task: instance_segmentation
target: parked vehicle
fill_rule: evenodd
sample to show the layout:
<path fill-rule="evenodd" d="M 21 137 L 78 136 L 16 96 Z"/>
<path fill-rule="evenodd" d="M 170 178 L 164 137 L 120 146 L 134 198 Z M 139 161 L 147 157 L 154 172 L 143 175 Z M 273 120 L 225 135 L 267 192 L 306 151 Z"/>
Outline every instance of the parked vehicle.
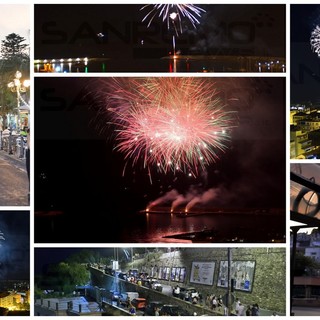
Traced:
<path fill-rule="evenodd" d="M 162 284 L 156 279 L 151 279 L 150 278 L 142 280 L 142 285 L 150 289 L 156 290 L 157 291 L 162 292 L 163 288 Z"/>
<path fill-rule="evenodd" d="M 121 293 L 117 291 L 111 291 L 113 290 L 109 291 L 109 295 L 108 293 L 110 299 L 113 301 L 118 301 L 116 300 L 121 299 L 122 294 Z"/>
<path fill-rule="evenodd" d="M 137 298 L 139 298 L 139 293 L 137 292 L 126 292 L 122 293 L 120 298 L 119 299 L 119 303 L 123 306 L 128 307 L 130 302 Z"/>
<path fill-rule="evenodd" d="M 129 269 L 128 274 L 130 276 L 132 276 L 136 278 L 139 276 L 139 270 L 137 269 Z"/>
<path fill-rule="evenodd" d="M 127 280 L 127 274 L 123 272 L 121 272 L 118 274 L 118 278 L 119 278 L 123 280 Z"/>
<path fill-rule="evenodd" d="M 162 284 L 158 281 L 159 280 L 154 279 L 149 280 L 151 281 L 151 288 L 157 291 L 162 292 L 163 288 Z"/>
<path fill-rule="evenodd" d="M 114 276 L 115 275 L 115 271 L 111 268 L 110 267 L 106 267 L 104 271 L 106 274 Z"/>
<path fill-rule="evenodd" d="M 166 304 L 161 307 L 160 312 L 159 311 L 160 316 L 191 316 L 191 313 L 187 311 L 181 307 L 177 305 L 170 305 Z"/>
<path fill-rule="evenodd" d="M 145 298 L 134 298 L 131 302 L 132 305 L 138 310 L 144 310 L 146 306 L 147 303 Z"/>
<path fill-rule="evenodd" d="M 195 297 L 199 298 L 199 294 L 197 290 L 193 287 L 181 287 L 180 289 L 180 293 L 179 298 L 183 300 L 185 300 L 186 296 L 187 291 L 188 292 L 190 299 L 190 300 L 194 298 Z"/>
<path fill-rule="evenodd" d="M 155 316 L 155 312 L 156 308 L 162 309 L 161 308 L 164 304 L 163 302 L 159 301 L 152 301 L 148 303 L 145 308 L 144 313 L 145 316 Z"/>

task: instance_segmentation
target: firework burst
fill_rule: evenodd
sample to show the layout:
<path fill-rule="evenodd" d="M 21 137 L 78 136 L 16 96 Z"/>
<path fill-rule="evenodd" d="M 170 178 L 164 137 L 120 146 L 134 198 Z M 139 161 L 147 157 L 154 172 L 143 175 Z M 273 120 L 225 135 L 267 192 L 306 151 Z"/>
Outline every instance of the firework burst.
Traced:
<path fill-rule="evenodd" d="M 191 4 L 149 4 L 141 7 L 140 11 L 147 9 L 149 10 L 147 14 L 144 17 L 142 21 L 148 23 L 147 26 L 149 27 L 155 18 L 161 18 L 162 22 L 166 22 L 168 31 L 170 28 L 170 23 L 172 23 L 176 34 L 183 32 L 182 27 L 182 20 L 185 19 L 190 22 L 194 29 L 197 26 L 195 25 L 200 24 L 199 18 L 202 16 L 200 15 L 206 11 L 202 8 Z M 175 23 L 176 20 L 177 26 Z"/>
<path fill-rule="evenodd" d="M 131 160 L 133 166 L 142 160 L 144 168 L 148 168 L 149 172 L 151 168 L 156 168 L 162 173 L 182 171 L 196 176 L 199 170 L 218 160 L 221 153 L 227 151 L 227 143 L 230 139 L 231 130 L 234 125 L 234 113 L 225 111 L 223 106 L 217 95 L 217 91 L 212 80 L 186 77 L 161 78 L 122 78 L 114 79 L 107 101 L 107 110 L 111 118 L 110 122 L 115 129 L 115 149 L 124 154 L 126 160 Z"/>
<path fill-rule="evenodd" d="M 4 233 L 0 231 L 0 247 L 1 245 L 1 241 L 5 241 Z"/>
<path fill-rule="evenodd" d="M 320 28 L 319 26 L 315 26 L 317 27 L 312 31 L 310 39 L 310 43 L 312 51 L 316 53 L 320 58 Z"/>

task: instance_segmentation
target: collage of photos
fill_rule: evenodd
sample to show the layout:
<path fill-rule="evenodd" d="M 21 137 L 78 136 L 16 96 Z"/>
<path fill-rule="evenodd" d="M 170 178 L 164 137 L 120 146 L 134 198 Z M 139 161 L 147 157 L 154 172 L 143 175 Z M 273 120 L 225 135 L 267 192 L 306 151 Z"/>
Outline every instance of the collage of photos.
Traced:
<path fill-rule="evenodd" d="M 0 315 L 36 317 L 61 316 L 165 316 L 278 316 L 288 318 L 320 315 L 320 97 L 320 3 L 274 2 L 196 2 L 192 4 L 140 2 L 51 3 L 22 0 L 20 4 L 0 4 L 0 247 Z"/>
<path fill-rule="evenodd" d="M 286 188 L 286 4 L 151 4 L 35 4 L 34 11 L 34 178 L 34 316 L 287 316 Z"/>

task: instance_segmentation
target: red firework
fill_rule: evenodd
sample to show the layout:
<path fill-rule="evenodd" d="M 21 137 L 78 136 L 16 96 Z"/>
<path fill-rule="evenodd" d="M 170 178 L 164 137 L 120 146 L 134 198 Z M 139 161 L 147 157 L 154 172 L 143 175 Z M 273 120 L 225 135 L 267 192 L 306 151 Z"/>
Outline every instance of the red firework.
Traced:
<path fill-rule="evenodd" d="M 203 169 L 218 160 L 221 153 L 227 150 L 227 143 L 230 139 L 231 130 L 234 126 L 234 113 L 226 110 L 218 97 L 217 90 L 212 79 L 203 79 L 192 77 L 153 77 L 151 78 L 123 78 L 113 79 L 110 92 L 107 99 L 107 110 L 111 117 L 110 123 L 114 126 L 115 140 L 115 149 L 124 154 L 125 159 L 135 165 L 142 160 L 144 168 L 156 168 L 162 173 L 181 171 L 194 175 L 198 174 L 199 168 Z"/>

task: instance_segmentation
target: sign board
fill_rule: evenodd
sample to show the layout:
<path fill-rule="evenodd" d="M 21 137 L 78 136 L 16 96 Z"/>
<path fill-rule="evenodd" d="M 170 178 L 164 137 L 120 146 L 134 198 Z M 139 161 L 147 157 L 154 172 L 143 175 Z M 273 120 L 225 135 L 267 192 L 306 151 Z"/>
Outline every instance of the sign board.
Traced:
<path fill-rule="evenodd" d="M 215 267 L 215 262 L 192 262 L 192 265 L 190 277 L 190 283 L 195 283 L 208 285 L 212 285 L 213 283 Z"/>

